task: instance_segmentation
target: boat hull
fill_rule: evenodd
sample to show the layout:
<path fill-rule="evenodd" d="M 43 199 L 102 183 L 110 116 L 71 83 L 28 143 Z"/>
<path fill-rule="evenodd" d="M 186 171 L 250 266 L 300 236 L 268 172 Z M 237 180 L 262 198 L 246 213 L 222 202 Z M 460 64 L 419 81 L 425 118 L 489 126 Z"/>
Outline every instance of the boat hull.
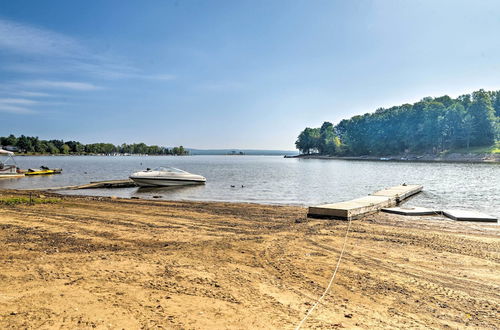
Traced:
<path fill-rule="evenodd" d="M 5 174 L 0 173 L 0 179 L 9 178 L 17 178 L 24 177 L 24 174 L 14 173 L 16 174 L 7 174 L 3 173 Z"/>
<path fill-rule="evenodd" d="M 25 175 L 17 171 L 17 167 L 13 165 L 8 165 L 6 166 L 2 164 L 2 166 L 0 166 L 0 178 L 15 178 L 22 177 Z"/>
<path fill-rule="evenodd" d="M 57 174 L 61 174 L 62 170 L 60 169 L 51 169 L 47 170 L 43 170 L 27 172 L 24 174 L 28 176 L 37 175 L 48 175 Z"/>
<path fill-rule="evenodd" d="M 202 180 L 188 180 L 178 179 L 156 178 L 142 178 L 130 177 L 138 186 L 142 187 L 165 186 L 175 186 L 194 185 L 198 185 L 206 183 Z"/>

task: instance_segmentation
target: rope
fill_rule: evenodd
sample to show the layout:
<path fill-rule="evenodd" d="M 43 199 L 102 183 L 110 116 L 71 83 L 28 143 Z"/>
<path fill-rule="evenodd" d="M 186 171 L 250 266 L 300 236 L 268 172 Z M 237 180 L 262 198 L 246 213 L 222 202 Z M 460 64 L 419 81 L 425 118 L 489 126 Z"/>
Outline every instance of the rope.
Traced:
<path fill-rule="evenodd" d="M 333 274 L 327 287 L 321 296 L 313 306 L 308 312 L 295 329 L 295 330 L 299 330 L 310 315 L 326 295 L 330 289 L 332 285 L 341 262 L 346 246 L 348 234 L 350 229 L 352 220 L 350 218 L 349 220 L 348 226 L 347 228 L 342 249 L 336 265 L 336 267 Z"/>

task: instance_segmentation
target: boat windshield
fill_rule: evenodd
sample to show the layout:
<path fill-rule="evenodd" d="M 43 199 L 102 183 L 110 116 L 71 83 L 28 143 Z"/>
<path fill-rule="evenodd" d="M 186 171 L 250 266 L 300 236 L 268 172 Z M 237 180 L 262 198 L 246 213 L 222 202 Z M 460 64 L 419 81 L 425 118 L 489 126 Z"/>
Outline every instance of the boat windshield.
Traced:
<path fill-rule="evenodd" d="M 0 153 L 0 164 L 7 165 L 17 165 L 14 159 L 11 154 L 8 154 Z"/>
<path fill-rule="evenodd" d="M 182 173 L 188 173 L 184 171 L 177 168 L 171 167 L 165 167 L 161 166 L 161 167 L 154 168 L 153 171 L 167 172 Z"/>

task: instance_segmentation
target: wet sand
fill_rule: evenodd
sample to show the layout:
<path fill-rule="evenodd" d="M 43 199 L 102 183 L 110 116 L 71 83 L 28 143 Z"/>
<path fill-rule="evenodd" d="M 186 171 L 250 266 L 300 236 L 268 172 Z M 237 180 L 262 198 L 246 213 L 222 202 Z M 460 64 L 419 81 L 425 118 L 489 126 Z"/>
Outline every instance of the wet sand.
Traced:
<path fill-rule="evenodd" d="M 68 196 L 58 196 L 62 201 L 55 204 L 0 206 L 0 328 L 73 328 L 130 329 L 148 328 L 185 329 L 230 328 L 294 328 L 316 301 L 328 284 L 339 255 L 348 222 L 336 220 L 305 220 L 306 208 L 227 203 L 175 202 Z M 332 289 L 306 322 L 303 328 L 449 328 L 499 328 L 500 284 L 500 226 L 495 224 L 459 223 L 436 217 L 405 217 L 380 213 L 352 222 L 345 253 Z M 20 192 L 2 191 L 0 197 L 26 195 Z"/>

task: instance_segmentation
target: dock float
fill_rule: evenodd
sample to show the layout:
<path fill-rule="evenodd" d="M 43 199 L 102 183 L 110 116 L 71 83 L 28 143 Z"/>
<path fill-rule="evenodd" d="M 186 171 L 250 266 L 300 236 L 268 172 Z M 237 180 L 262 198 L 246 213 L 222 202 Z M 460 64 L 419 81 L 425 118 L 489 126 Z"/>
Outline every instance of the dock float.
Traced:
<path fill-rule="evenodd" d="M 498 219 L 492 216 L 482 213 L 474 211 L 468 210 L 457 210 L 453 209 L 455 210 L 443 210 L 442 213 L 444 215 L 451 219 L 459 221 L 468 221 L 489 222 L 496 222 L 499 220 Z"/>
<path fill-rule="evenodd" d="M 382 196 L 396 199 L 396 204 L 398 204 L 404 200 L 422 191 L 424 186 L 420 185 L 408 185 L 404 184 L 384 189 L 371 194 L 371 196 Z"/>
<path fill-rule="evenodd" d="M 126 179 L 122 180 L 115 180 L 99 181 L 91 182 L 87 184 L 57 187 L 46 188 L 28 189 L 31 190 L 53 191 L 58 190 L 72 190 L 87 189 L 110 188 L 119 188 L 136 187 L 135 182 L 130 179 Z"/>
<path fill-rule="evenodd" d="M 106 188 L 117 188 L 134 187 L 136 186 L 134 182 L 130 179 L 126 179 L 124 180 L 114 180 L 102 181 L 90 182 L 92 183 L 76 186 L 74 186 L 70 189 L 85 189 Z"/>
<path fill-rule="evenodd" d="M 435 210 L 423 207 L 410 207 L 406 208 L 398 207 L 393 207 L 391 208 L 384 208 L 380 210 L 387 213 L 390 213 L 411 216 L 436 215 L 441 215 L 442 211 Z"/>
<path fill-rule="evenodd" d="M 412 207 L 408 208 L 394 207 L 392 208 L 382 208 L 381 211 L 396 214 L 408 216 L 438 215 L 445 216 L 453 220 L 460 221 L 490 222 L 496 222 L 499 220 L 495 217 L 490 215 L 475 211 L 469 210 L 440 210 L 430 209 L 422 207 Z"/>
<path fill-rule="evenodd" d="M 422 191 L 423 187 L 422 185 L 404 185 L 392 187 L 378 191 L 368 196 L 359 198 L 352 200 L 331 204 L 327 204 L 309 207 L 308 213 L 307 217 L 318 218 L 327 218 L 347 220 L 357 219 L 367 214 L 376 212 L 384 208 L 389 208 L 397 205 L 409 197 Z"/>

